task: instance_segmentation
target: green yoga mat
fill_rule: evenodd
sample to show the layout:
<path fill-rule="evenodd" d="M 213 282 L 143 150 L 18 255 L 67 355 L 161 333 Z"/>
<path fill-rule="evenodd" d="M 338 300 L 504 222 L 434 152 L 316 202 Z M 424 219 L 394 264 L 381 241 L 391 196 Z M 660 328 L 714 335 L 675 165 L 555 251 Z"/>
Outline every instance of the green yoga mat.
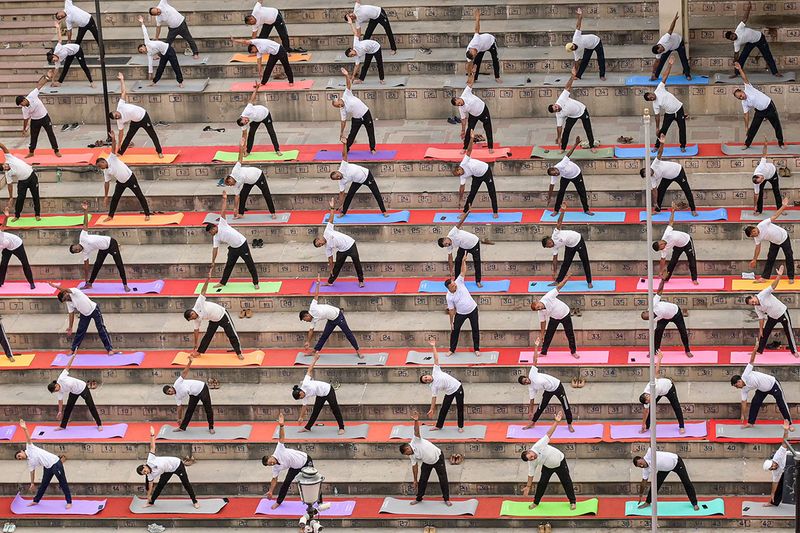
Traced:
<path fill-rule="evenodd" d="M 612 146 L 608 148 L 599 148 L 595 154 L 591 150 L 578 148 L 569 159 L 573 160 L 583 160 L 610 159 L 614 159 L 614 150 Z M 569 150 L 562 152 L 558 149 L 547 149 L 537 146 L 532 149 L 531 158 L 536 158 L 548 160 L 561 160 L 567 154 Z"/>
<path fill-rule="evenodd" d="M 689 501 L 658 501 L 658 517 L 691 517 L 700 516 L 725 515 L 725 508 L 724 499 L 717 498 L 712 500 L 698 503 L 700 510 L 695 511 Z M 638 502 L 634 501 L 626 501 L 625 512 L 626 516 L 650 516 L 652 512 L 651 507 L 638 508 Z"/>
<path fill-rule="evenodd" d="M 265 282 L 261 281 L 259 285 L 259 289 L 255 289 L 252 282 L 229 282 L 223 287 L 215 288 L 210 284 L 207 292 L 207 296 L 238 294 L 274 294 L 279 292 L 282 284 L 281 282 Z M 203 284 L 201 281 L 196 288 L 194 294 L 200 294 Z"/>
<path fill-rule="evenodd" d="M 13 223 L 10 218 L 8 219 L 7 226 L 12 228 L 47 227 L 81 226 L 83 223 L 83 215 L 64 215 L 60 216 L 52 216 L 42 217 L 40 221 L 36 221 L 35 217 L 31 216 L 22 217 Z"/>
<path fill-rule="evenodd" d="M 577 502 L 575 510 L 570 510 L 569 506 L 569 502 L 542 502 L 534 509 L 529 509 L 530 501 L 523 502 L 515 501 L 503 501 L 500 513 L 501 516 L 526 517 L 571 517 L 592 514 L 597 514 L 599 502 L 595 497 L 589 500 Z"/>
<path fill-rule="evenodd" d="M 274 152 L 252 152 L 242 160 L 245 162 L 285 161 L 291 161 L 297 159 L 300 150 L 290 150 L 284 152 L 279 156 Z M 238 161 L 238 152 L 217 151 L 213 159 L 215 161 L 226 162 L 230 162 L 234 163 Z"/>

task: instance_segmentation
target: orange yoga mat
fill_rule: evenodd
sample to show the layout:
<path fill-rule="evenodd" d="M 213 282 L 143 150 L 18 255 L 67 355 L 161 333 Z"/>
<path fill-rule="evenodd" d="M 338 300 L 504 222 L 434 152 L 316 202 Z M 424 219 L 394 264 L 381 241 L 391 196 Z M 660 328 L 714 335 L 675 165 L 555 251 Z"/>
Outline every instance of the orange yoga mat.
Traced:
<path fill-rule="evenodd" d="M 262 364 L 265 354 L 263 351 L 259 350 L 243 354 L 244 358 L 242 361 L 233 353 L 206 353 L 194 359 L 193 364 L 194 367 L 234 367 L 259 366 Z M 179 352 L 172 361 L 172 365 L 186 365 L 189 360 L 189 352 Z"/>
<path fill-rule="evenodd" d="M 164 158 L 159 158 L 157 153 L 148 151 L 144 153 L 129 151 L 119 158 L 128 165 L 157 164 L 166 164 L 173 163 L 180 153 L 163 153 Z M 102 154 L 100 157 L 106 158 L 109 154 Z"/>
<path fill-rule="evenodd" d="M 461 161 L 464 156 L 458 148 L 448 149 L 428 148 L 423 156 L 427 158 L 448 161 Z M 472 157 L 484 161 L 493 161 L 501 158 L 505 158 L 511 155 L 511 151 L 507 148 L 495 148 L 493 153 L 489 153 L 488 148 L 474 148 L 472 152 Z"/>
<path fill-rule="evenodd" d="M 13 151 L 14 155 L 22 159 L 29 164 L 33 166 L 86 166 L 94 164 L 97 157 L 96 153 L 90 150 L 83 150 L 71 153 L 66 150 L 61 151 L 63 157 L 56 157 L 54 153 L 48 150 L 47 152 L 36 153 L 32 158 L 24 158 L 28 151 Z"/>
<path fill-rule="evenodd" d="M 296 80 L 293 86 L 289 86 L 288 81 L 271 81 L 261 87 L 261 91 L 285 91 L 310 89 L 313 85 L 313 80 Z M 253 92 L 253 81 L 247 81 L 245 82 L 236 82 L 230 86 L 229 91 L 234 92 Z"/>
<path fill-rule="evenodd" d="M 257 63 L 257 56 L 254 54 L 236 53 L 231 57 L 230 62 L 251 63 Z M 311 60 L 311 54 L 307 53 L 289 53 L 289 62 L 307 62 Z"/>
<path fill-rule="evenodd" d="M 107 220 L 107 216 L 100 216 L 100 219 L 95 224 L 99 226 L 125 226 L 129 227 L 148 226 L 160 226 L 172 224 L 179 224 L 184 217 L 184 213 L 175 213 L 171 214 L 159 214 L 151 215 L 150 220 L 146 222 L 143 214 L 118 214 L 111 220 Z"/>

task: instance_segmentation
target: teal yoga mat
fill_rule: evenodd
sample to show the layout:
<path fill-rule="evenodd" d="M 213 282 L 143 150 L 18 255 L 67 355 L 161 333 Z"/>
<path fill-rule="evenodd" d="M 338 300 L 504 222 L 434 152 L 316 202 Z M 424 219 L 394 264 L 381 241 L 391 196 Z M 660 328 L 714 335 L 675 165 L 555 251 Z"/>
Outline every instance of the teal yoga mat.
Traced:
<path fill-rule="evenodd" d="M 700 511 L 695 511 L 689 501 L 659 501 L 657 505 L 659 517 L 691 517 L 700 516 L 725 515 L 725 505 L 724 500 L 720 498 L 715 499 L 699 503 Z M 627 501 L 625 507 L 625 512 L 626 516 L 650 516 L 652 512 L 650 505 L 639 510 L 637 501 Z"/>

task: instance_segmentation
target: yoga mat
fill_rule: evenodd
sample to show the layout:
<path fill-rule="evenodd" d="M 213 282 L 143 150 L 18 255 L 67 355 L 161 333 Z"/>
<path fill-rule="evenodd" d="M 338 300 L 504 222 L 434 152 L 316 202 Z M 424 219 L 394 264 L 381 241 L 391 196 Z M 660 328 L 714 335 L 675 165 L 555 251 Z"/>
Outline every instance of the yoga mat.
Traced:
<path fill-rule="evenodd" d="M 7 426 L 0 426 L 0 440 L 12 440 L 16 432 L 17 426 L 15 425 L 9 425 Z"/>
<path fill-rule="evenodd" d="M 588 282 L 581 280 L 569 280 L 562 288 L 559 292 L 562 293 L 587 292 L 615 292 L 616 288 L 616 280 L 594 280 L 592 289 L 588 287 Z M 528 293 L 539 293 L 544 294 L 556 287 L 549 284 L 553 282 L 541 281 L 530 281 L 528 287 Z"/>
<path fill-rule="evenodd" d="M 692 222 L 715 221 L 728 221 L 728 209 L 722 208 L 710 210 L 698 210 L 696 217 L 692 215 L 691 211 L 675 211 L 675 222 Z M 651 219 L 655 222 L 668 222 L 670 218 L 670 212 L 666 210 L 662 210 L 661 212 L 653 215 Z M 643 222 L 647 220 L 647 211 L 639 211 L 639 222 Z"/>
<path fill-rule="evenodd" d="M 255 54 L 235 53 L 228 62 L 253 63 L 257 63 L 257 55 Z M 311 53 L 298 53 L 294 52 L 288 54 L 288 56 L 290 63 L 295 62 L 307 62 L 311 60 Z"/>
<path fill-rule="evenodd" d="M 292 161 L 297 159 L 299 154 L 299 150 L 288 150 L 283 152 L 279 157 L 276 152 L 270 151 L 258 151 L 252 152 L 247 156 L 243 158 L 243 162 L 260 162 L 283 161 Z M 237 152 L 219 150 L 215 154 L 212 160 L 216 162 L 227 162 L 236 163 L 238 160 L 239 153 Z"/>
<path fill-rule="evenodd" d="M 790 71 L 788 72 L 783 72 L 783 77 L 778 77 L 774 76 L 770 73 L 764 72 L 749 72 L 747 75 L 749 81 L 753 84 L 784 83 L 796 81 L 796 75 L 794 71 Z M 742 81 L 739 76 L 730 79 L 730 73 L 717 73 L 712 78 L 712 82 L 716 84 L 720 83 L 737 85 L 741 85 Z"/>
<path fill-rule="evenodd" d="M 497 218 L 493 217 L 493 213 L 488 213 L 470 212 L 466 220 L 467 223 L 518 223 L 522 221 L 522 212 L 518 211 L 514 212 L 499 212 Z M 459 221 L 462 214 L 461 212 L 436 212 L 434 218 L 434 223 L 451 223 L 455 224 Z"/>
<path fill-rule="evenodd" d="M 744 155 L 750 155 L 756 157 L 761 157 L 763 148 L 761 145 L 753 145 L 749 148 L 745 148 L 744 145 L 736 145 L 722 143 L 721 148 L 722 152 L 727 155 L 737 156 Z M 800 144 L 788 144 L 782 149 L 776 145 L 768 145 L 768 155 L 773 155 L 777 156 L 782 155 L 800 155 Z"/>
<path fill-rule="evenodd" d="M 555 439 L 572 440 L 577 439 L 599 439 L 603 438 L 604 426 L 601 422 L 596 424 L 573 424 L 574 432 L 570 432 L 566 424 L 562 424 L 558 426 L 552 438 Z M 509 425 L 507 431 L 506 438 L 526 440 L 533 442 L 544 436 L 551 427 L 551 422 L 544 420 L 540 420 L 535 427 L 524 431 L 524 425 Z"/>
<path fill-rule="evenodd" d="M 348 152 L 348 161 L 352 162 L 357 161 L 383 161 L 394 160 L 397 154 L 397 150 L 377 150 L 374 154 L 367 150 L 352 150 Z M 342 160 L 342 155 L 341 151 L 331 150 L 319 150 L 312 160 L 316 161 L 324 161 L 337 162 Z"/>
<path fill-rule="evenodd" d="M 446 422 L 446 425 L 440 430 L 432 431 L 433 425 L 421 425 L 420 432 L 422 437 L 429 440 L 473 440 L 484 439 L 486 435 L 487 426 L 483 425 L 466 425 L 463 432 L 459 432 L 457 426 Z M 397 425 L 392 428 L 390 439 L 411 439 L 413 436 L 413 426 L 409 425 Z"/>
<path fill-rule="evenodd" d="M 0 368 L 22 368 L 29 367 L 33 360 L 35 356 L 34 354 L 20 354 L 14 356 L 15 360 L 13 363 L 4 356 L 0 356 Z"/>
<path fill-rule="evenodd" d="M 31 432 L 31 438 L 35 440 L 104 440 L 114 438 L 124 438 L 129 424 L 122 423 L 103 426 L 103 430 L 99 431 L 95 425 L 69 425 L 66 429 L 58 431 L 58 426 L 36 426 Z"/>
<path fill-rule="evenodd" d="M 749 291 L 757 293 L 771 285 L 774 280 L 766 280 L 762 282 L 757 282 L 753 280 L 739 279 L 734 279 L 732 282 L 732 290 L 737 291 Z M 785 278 L 779 282 L 776 291 L 793 291 L 797 290 L 798 284 L 790 284 Z"/>
<path fill-rule="evenodd" d="M 774 214 L 774 210 L 766 210 L 759 214 L 753 214 L 753 212 L 747 209 L 742 209 L 740 216 L 741 221 L 755 221 L 759 222 L 767 218 L 772 218 Z M 788 210 L 783 213 L 779 219 L 780 222 L 793 221 L 800 221 L 800 210 Z"/>
<path fill-rule="evenodd" d="M 195 509 L 190 498 L 187 496 L 183 499 L 179 499 L 159 498 L 152 507 L 146 507 L 147 500 L 142 498 L 134 497 L 128 509 L 135 514 L 218 514 L 228 503 L 228 498 L 219 498 L 199 499 L 200 509 Z"/>
<path fill-rule="evenodd" d="M 700 289 L 713 290 L 723 290 L 725 285 L 725 278 L 703 277 L 698 277 L 699 284 L 695 285 L 690 278 L 686 278 L 672 277 L 665 285 L 665 290 L 670 291 L 691 291 Z M 643 291 L 647 290 L 647 278 L 639 278 L 637 283 L 636 290 Z M 657 278 L 652 281 L 655 291 L 661 282 L 661 278 Z"/>
<path fill-rule="evenodd" d="M 715 350 L 706 350 L 692 351 L 693 357 L 689 359 L 683 351 L 668 350 L 664 350 L 663 353 L 662 363 L 670 365 L 701 365 L 718 364 L 718 352 Z M 645 351 L 632 350 L 628 352 L 628 364 L 649 364 L 649 353 Z"/>
<path fill-rule="evenodd" d="M 501 507 L 500 516 L 535 517 L 571 517 L 592 514 L 597 515 L 599 504 L 598 498 L 593 498 L 588 500 L 577 502 L 575 510 L 571 510 L 569 502 L 542 502 L 533 510 L 529 509 L 530 501 L 521 502 L 504 500 Z"/>
<path fill-rule="evenodd" d="M 591 75 L 584 79 L 575 79 L 573 85 L 575 87 L 595 87 L 599 84 L 606 86 L 624 86 L 628 75 L 606 73 L 606 80 L 597 80 L 599 78 Z M 546 75 L 542 84 L 545 86 L 556 86 L 563 87 L 569 79 L 569 74 Z"/>
<path fill-rule="evenodd" d="M 80 287 L 81 291 L 89 295 L 122 295 L 145 294 L 160 294 L 164 287 L 165 283 L 162 279 L 151 282 L 132 282 L 128 284 L 131 292 L 126 292 L 122 283 L 102 282 L 96 282 L 92 284 L 92 288 L 88 289 L 83 288 L 83 283 Z"/>
<path fill-rule="evenodd" d="M 321 353 L 319 359 L 318 366 L 385 366 L 388 359 L 388 353 L 383 352 L 379 353 L 364 353 L 364 359 L 360 359 L 356 354 L 352 353 Z M 298 352 L 294 364 L 309 366 L 313 360 L 313 357 L 302 352 Z"/>
<path fill-rule="evenodd" d="M 499 351 L 482 351 L 480 357 L 476 356 L 474 352 L 468 352 L 458 351 L 448 356 L 446 350 L 440 354 L 440 362 L 441 366 L 456 365 L 469 365 L 492 364 L 497 364 L 499 357 Z M 433 365 L 433 356 L 432 352 L 421 352 L 409 350 L 406 359 L 405 364 Z"/>
<path fill-rule="evenodd" d="M 29 165 L 36 166 L 88 166 L 94 164 L 96 157 L 94 152 L 88 151 L 85 153 L 62 153 L 62 157 L 58 157 L 53 153 L 43 153 L 37 154 L 30 158 L 24 158 Z M 14 154 L 23 159 L 27 152 L 20 154 Z"/>
<path fill-rule="evenodd" d="M 777 506 L 770 505 L 765 507 L 763 502 L 755 502 L 746 500 L 742 502 L 742 515 L 750 517 L 777 518 L 795 518 L 795 505 L 783 503 Z"/>
<path fill-rule="evenodd" d="M 193 367 L 234 367 L 261 366 L 265 355 L 263 351 L 257 350 L 249 353 L 243 353 L 244 359 L 240 360 L 234 352 L 218 353 L 205 353 L 193 360 Z M 170 364 L 183 366 L 187 364 L 189 359 L 189 352 L 179 352 Z"/>
<path fill-rule="evenodd" d="M 287 223 L 290 219 L 291 213 L 287 212 L 277 212 L 275 220 L 270 213 L 252 213 L 246 212 L 242 218 L 236 218 L 232 215 L 226 215 L 226 220 L 228 224 L 233 226 L 242 225 L 251 225 Z M 220 216 L 215 213 L 208 213 L 203 221 L 203 225 L 210 223 L 218 223 Z"/>
<path fill-rule="evenodd" d="M 320 289 L 320 293 L 356 294 L 361 293 L 380 293 L 389 294 L 394 293 L 397 285 L 397 281 L 365 281 L 363 288 L 359 287 L 359 283 L 355 281 L 338 281 L 330 286 L 321 283 Z M 316 282 L 312 282 L 312 285 L 309 291 L 312 295 L 315 291 Z"/>
<path fill-rule="evenodd" d="M 310 432 L 300 432 L 301 426 L 285 426 L 285 438 L 289 440 L 310 441 L 315 442 L 320 439 L 333 440 L 366 439 L 368 435 L 369 429 L 368 424 L 348 425 L 345 426 L 345 433 L 341 435 L 338 434 L 338 426 L 332 423 L 329 425 L 315 425 Z M 279 429 L 277 426 L 273 434 L 273 439 L 277 439 L 279 435 Z"/>
<path fill-rule="evenodd" d="M 491 293 L 508 292 L 510 287 L 510 280 L 496 280 L 488 281 L 482 281 L 483 287 L 478 287 L 475 281 L 467 281 L 465 285 L 468 291 L 472 293 Z M 418 291 L 422 293 L 446 294 L 447 289 L 442 281 L 426 280 L 421 280 Z"/>
<path fill-rule="evenodd" d="M 669 76 L 666 85 L 668 86 L 683 85 L 709 85 L 709 80 L 708 76 L 700 75 L 694 75 L 690 81 L 684 75 L 676 75 L 674 76 Z M 628 77 L 625 81 L 625 85 L 630 86 L 657 86 L 662 80 L 661 76 L 654 80 L 650 80 L 650 75 L 634 75 Z"/>
<path fill-rule="evenodd" d="M 448 161 L 459 162 L 463 160 L 464 155 L 459 148 L 442 149 L 440 148 L 428 148 L 424 154 L 424 158 L 429 159 L 434 159 Z M 489 153 L 488 148 L 473 148 L 472 158 L 478 159 L 485 162 L 491 162 L 501 158 L 505 158 L 511 155 L 511 151 L 507 148 L 494 148 L 494 153 Z"/>
<path fill-rule="evenodd" d="M 210 58 L 209 56 L 203 56 L 196 60 L 191 56 L 186 56 L 180 53 L 179 54 L 180 58 L 179 60 L 184 67 L 189 66 L 207 65 Z M 127 66 L 147 66 L 148 64 L 147 56 L 144 54 L 138 54 L 131 57 L 127 63 Z M 95 64 L 99 64 L 99 58 L 92 58 Z M 91 58 L 85 58 L 89 64 Z M 115 83 L 118 87 L 119 83 Z M 116 92 L 120 92 L 118 88 Z"/>
<path fill-rule="evenodd" d="M 595 153 L 591 149 L 585 148 L 577 148 L 570 157 L 570 160 L 585 160 L 614 159 L 614 147 L 598 147 Z M 531 158 L 534 159 L 536 158 L 555 161 L 559 161 L 567 154 L 566 150 L 562 152 L 559 146 L 534 146 L 531 153 Z"/>
<path fill-rule="evenodd" d="M 207 290 L 207 296 L 222 295 L 247 294 L 274 294 L 279 292 L 283 282 L 268 282 L 260 281 L 258 290 L 251 281 L 243 282 L 229 281 L 225 286 L 219 287 L 213 287 L 212 283 Z M 194 294 L 198 295 L 201 293 L 204 282 L 199 282 L 195 288 Z"/>
<path fill-rule="evenodd" d="M 261 91 L 286 91 L 310 89 L 314 84 L 313 80 L 297 80 L 296 78 L 294 85 L 290 86 L 288 81 L 270 81 L 265 85 L 261 85 Z M 253 82 L 249 81 L 242 82 L 235 82 L 229 87 L 229 91 L 234 92 L 242 92 L 251 93 L 253 90 Z"/>
<path fill-rule="evenodd" d="M 27 296 L 31 295 L 48 296 L 55 295 L 56 291 L 54 288 L 45 283 L 41 282 L 37 284 L 34 289 L 30 289 L 30 286 L 28 282 L 14 281 L 6 281 L 0 288 L 0 296 L 11 296 L 20 295 Z"/>
<path fill-rule="evenodd" d="M 410 213 L 407 209 L 402 211 L 388 212 L 389 216 L 385 218 L 381 212 L 369 213 L 349 213 L 345 215 L 335 215 L 334 220 L 334 224 L 384 224 L 408 222 L 410 218 Z M 323 217 L 322 224 L 328 223 L 329 213 Z"/>
<path fill-rule="evenodd" d="M 757 424 L 749 428 L 744 428 L 738 423 L 716 423 L 716 438 L 723 439 L 733 439 L 738 441 L 776 439 L 780 440 L 783 436 L 783 428 L 781 424 Z"/>
<path fill-rule="evenodd" d="M 681 151 L 679 146 L 666 146 L 662 155 L 662 159 L 671 158 L 678 158 L 694 156 L 699 154 L 698 144 L 687 145 L 685 153 Z M 616 146 L 614 152 L 616 158 L 627 159 L 644 159 L 645 155 L 645 150 L 643 146 L 636 147 L 622 146 Z M 651 157 L 655 157 L 658 151 L 654 149 L 651 152 Z"/>
<path fill-rule="evenodd" d="M 103 95 L 103 88 L 101 83 L 95 83 L 94 87 L 90 87 L 85 80 L 80 82 L 67 82 L 67 84 L 56 87 L 48 86 L 43 87 L 40 91 L 40 95 L 78 96 Z M 107 86 L 109 93 L 120 93 L 119 82 L 109 82 Z"/>
<path fill-rule="evenodd" d="M 528 85 L 531 81 L 530 75 L 520 74 L 505 74 L 501 77 L 502 82 L 498 84 L 490 74 L 481 74 L 478 80 L 474 82 L 474 87 L 479 88 L 496 88 L 519 87 Z M 462 89 L 466 86 L 466 78 L 462 76 L 457 78 L 448 78 L 442 83 L 443 88 Z"/>
<path fill-rule="evenodd" d="M 177 427 L 173 425 L 162 425 L 157 435 L 157 439 L 179 441 L 189 440 L 210 441 L 245 440 L 250 437 L 252 430 L 252 425 L 220 426 L 215 426 L 215 434 L 209 433 L 207 424 L 201 424 L 193 426 L 188 426 L 186 431 L 178 432 L 173 431 Z"/>
<path fill-rule="evenodd" d="M 37 505 L 29 506 L 33 499 L 26 499 L 17 494 L 10 507 L 12 513 L 16 515 L 95 515 L 104 509 L 107 499 L 97 500 L 87 500 L 73 499 L 72 504 L 72 508 L 68 509 L 65 508 L 66 503 L 64 499 L 43 499 Z"/>
<path fill-rule="evenodd" d="M 689 517 L 700 516 L 725 515 L 725 507 L 723 499 L 717 498 L 706 502 L 700 501 L 699 503 L 700 511 L 695 511 L 689 501 L 669 501 L 659 500 L 657 508 L 658 516 Z M 625 516 L 649 516 L 653 513 L 650 505 L 639 510 L 637 501 L 627 501 L 625 505 Z"/>
<path fill-rule="evenodd" d="M 119 158 L 126 164 L 131 165 L 148 165 L 169 164 L 174 162 L 180 153 L 164 153 L 163 158 L 159 158 L 157 153 L 153 152 L 154 153 L 127 153 Z"/>
<path fill-rule="evenodd" d="M 173 213 L 175 214 L 151 215 L 150 220 L 145 221 L 145 214 L 118 214 L 111 220 L 107 220 L 105 216 L 101 216 L 95 224 L 99 226 L 117 226 L 134 227 L 176 225 L 180 223 L 184 216 L 184 213 Z"/>
<path fill-rule="evenodd" d="M 8 217 L 6 225 L 11 228 L 30 228 L 53 227 L 66 227 L 79 226 L 83 225 L 83 215 L 56 215 L 52 216 L 42 216 L 40 221 L 36 221 L 34 216 L 24 216 L 15 221 Z"/>
<path fill-rule="evenodd" d="M 576 359 L 570 354 L 568 350 L 551 350 L 545 355 L 540 355 L 538 359 L 538 364 L 544 366 L 554 364 L 564 365 L 589 364 L 608 364 L 609 352 L 601 350 L 579 350 L 580 359 Z M 534 351 L 521 351 L 519 359 L 519 364 L 532 364 Z"/>
<path fill-rule="evenodd" d="M 439 499 L 432 499 L 424 500 L 415 505 L 410 504 L 415 500 L 403 500 L 390 497 L 386 497 L 378 513 L 409 515 L 450 516 L 470 515 L 474 515 L 477 509 L 479 503 L 477 499 L 470 499 L 462 501 L 455 501 L 451 500 L 452 506 L 445 505 L 443 501 Z"/>
<path fill-rule="evenodd" d="M 594 215 L 589 215 L 580 211 L 567 211 L 564 217 L 564 222 L 569 223 L 585 222 L 600 223 L 620 223 L 625 221 L 626 215 L 625 211 L 594 211 Z M 556 223 L 558 219 L 559 214 L 546 209 L 540 217 L 540 222 L 549 222 Z"/>
<path fill-rule="evenodd" d="M 284 501 L 277 509 L 270 509 L 274 501 L 262 497 L 256 509 L 255 514 L 278 516 L 300 517 L 304 515 L 307 507 L 306 504 L 300 501 Z M 319 512 L 320 516 L 351 516 L 356 505 L 355 500 L 346 500 L 344 501 L 326 501 L 331 505 L 329 509 Z"/>
<path fill-rule="evenodd" d="M 102 368 L 111 367 L 138 366 L 142 364 L 145 356 L 145 352 L 133 352 L 114 355 L 113 356 L 106 354 L 79 353 L 73 362 L 72 367 L 98 367 Z M 49 366 L 58 367 L 65 367 L 68 363 L 71 356 L 68 354 L 57 354 Z"/>
<path fill-rule="evenodd" d="M 787 350 L 770 350 L 756 356 L 756 365 L 763 365 L 792 366 L 800 364 L 800 359 L 796 358 Z M 731 354 L 731 364 L 738 365 L 748 365 L 752 351 L 733 351 Z"/>
<path fill-rule="evenodd" d="M 663 438 L 675 439 L 684 438 L 700 438 L 708 436 L 706 421 L 700 422 L 689 422 L 685 423 L 685 433 L 680 435 L 678 423 L 658 423 L 657 438 Z M 640 440 L 650 439 L 650 430 L 640 434 L 641 424 L 610 424 L 611 440 L 635 439 Z"/>
<path fill-rule="evenodd" d="M 415 49 L 398 49 L 396 54 L 392 55 L 390 51 L 382 51 L 383 62 L 404 61 L 411 61 L 416 58 L 417 50 Z M 352 63 L 354 58 L 348 57 L 343 53 L 339 53 L 334 60 L 336 63 L 347 62 Z"/>
<path fill-rule="evenodd" d="M 130 91 L 134 93 L 149 94 L 189 93 L 194 93 L 203 92 L 206 88 L 209 82 L 209 78 L 201 79 L 190 79 L 186 78 L 183 83 L 183 87 L 179 87 L 176 80 L 164 80 L 152 86 L 142 81 L 136 82 Z"/>
<path fill-rule="evenodd" d="M 353 90 L 366 89 L 381 89 L 393 87 L 405 87 L 408 83 L 408 76 L 385 76 L 383 85 L 376 75 L 370 75 L 363 83 L 353 85 Z M 342 89 L 346 88 L 346 82 L 342 76 L 337 78 L 329 78 L 325 87 L 327 89 Z"/>

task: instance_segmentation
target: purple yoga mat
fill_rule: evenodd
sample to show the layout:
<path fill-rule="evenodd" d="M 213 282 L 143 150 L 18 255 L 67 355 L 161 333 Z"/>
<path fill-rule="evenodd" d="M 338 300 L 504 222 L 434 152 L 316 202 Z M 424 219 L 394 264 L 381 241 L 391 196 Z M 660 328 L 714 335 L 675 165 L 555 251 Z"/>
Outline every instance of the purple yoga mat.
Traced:
<path fill-rule="evenodd" d="M 36 426 L 31 433 L 32 440 L 85 440 L 89 439 L 96 440 L 103 440 L 113 438 L 121 438 L 125 436 L 128 426 L 124 423 L 103 426 L 103 431 L 98 431 L 97 427 L 93 425 L 69 425 L 65 430 L 57 431 L 57 426 Z"/>
<path fill-rule="evenodd" d="M 11 510 L 13 514 L 20 515 L 96 515 L 105 507 L 107 500 L 80 500 L 74 499 L 72 508 L 68 509 L 64 508 L 66 503 L 64 499 L 44 499 L 34 506 L 27 506 L 32 500 L 26 499 L 17 494 L 11 505 Z"/>
<path fill-rule="evenodd" d="M 358 282 L 354 281 L 337 281 L 331 286 L 321 285 L 320 289 L 320 293 L 338 293 L 342 294 L 349 293 L 394 293 L 397 283 L 396 281 L 365 281 L 365 285 L 362 289 L 358 286 Z M 315 289 L 316 282 L 313 282 L 309 293 L 313 294 Z"/>
<path fill-rule="evenodd" d="M 88 295 L 120 295 L 125 294 L 129 295 L 138 294 L 160 294 L 164 287 L 165 283 L 162 279 L 151 282 L 132 282 L 128 284 L 131 291 L 127 293 L 124 290 L 122 283 L 106 282 L 95 282 L 91 289 L 80 289 Z"/>
<path fill-rule="evenodd" d="M 73 363 L 72 367 L 119 367 L 124 366 L 141 365 L 145 356 L 145 352 L 135 352 L 116 355 L 100 354 L 78 354 Z M 66 367 L 71 356 L 68 354 L 57 354 L 49 366 L 58 367 Z"/>
<path fill-rule="evenodd" d="M 603 435 L 604 427 L 602 423 L 597 424 L 574 424 L 575 432 L 570 432 L 566 424 L 563 424 L 558 427 L 553 435 L 553 439 L 562 439 L 568 441 L 572 439 L 601 439 Z M 509 425 L 507 432 L 507 438 L 535 441 L 544 436 L 550 428 L 551 424 L 547 421 L 539 421 L 536 427 L 527 430 L 523 430 L 523 425 Z"/>
<path fill-rule="evenodd" d="M 305 513 L 306 505 L 300 501 L 285 501 L 276 509 L 271 509 L 271 505 L 275 502 L 266 498 L 262 498 L 259 503 L 256 510 L 256 514 L 276 516 L 283 516 L 300 517 Z M 350 500 L 345 501 L 333 501 L 330 508 L 320 513 L 321 516 L 351 516 L 357 502 Z"/>
<path fill-rule="evenodd" d="M 0 440 L 12 440 L 17 428 L 17 425 L 11 425 L 7 426 L 0 426 Z"/>
<path fill-rule="evenodd" d="M 348 159 L 350 162 L 359 161 L 380 161 L 393 160 L 397 154 L 397 150 L 377 150 L 374 155 L 369 150 L 351 150 L 348 154 Z M 314 161 L 341 161 L 342 155 L 341 151 L 335 151 L 321 150 L 314 156 Z"/>
<path fill-rule="evenodd" d="M 679 433 L 679 427 L 677 423 L 672 423 L 658 424 L 657 436 L 660 438 L 667 438 L 671 439 L 682 438 L 699 438 L 707 436 L 707 425 L 705 421 L 700 422 L 691 422 L 685 424 L 686 433 L 682 434 Z M 649 430 L 644 433 L 640 433 L 641 424 L 611 424 L 610 433 L 613 440 L 631 439 L 642 440 L 646 440 L 650 438 L 650 432 Z"/>

